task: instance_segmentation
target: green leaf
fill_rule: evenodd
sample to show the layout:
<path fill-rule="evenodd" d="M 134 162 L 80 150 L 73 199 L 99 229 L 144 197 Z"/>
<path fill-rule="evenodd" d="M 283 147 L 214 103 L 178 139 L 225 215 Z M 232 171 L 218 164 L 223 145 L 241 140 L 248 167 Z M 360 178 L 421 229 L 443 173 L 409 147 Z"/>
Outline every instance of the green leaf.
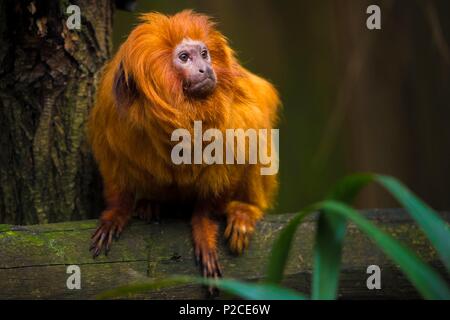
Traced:
<path fill-rule="evenodd" d="M 222 279 L 220 280 L 212 280 L 211 283 L 216 286 L 220 289 L 232 294 L 237 295 L 241 297 L 246 299 L 261 300 L 306 300 L 305 296 L 302 295 L 294 291 L 274 284 L 270 284 L 258 283 L 256 284 L 227 279 Z"/>
<path fill-rule="evenodd" d="M 406 209 L 420 226 L 436 249 L 448 270 L 450 270 L 450 234 L 448 224 L 439 217 L 439 215 L 417 197 L 396 179 L 388 176 L 381 176 L 368 173 L 369 174 L 357 174 L 345 177 L 334 187 L 328 197 L 328 199 L 342 201 L 350 205 L 363 187 L 372 182 L 377 182 L 387 189 Z M 335 299 L 337 295 L 341 262 L 341 256 L 343 241 L 345 233 L 345 218 L 339 218 L 326 214 L 321 214 L 319 220 L 314 253 L 314 262 L 312 299 Z"/>
<path fill-rule="evenodd" d="M 325 211 L 320 213 L 316 233 L 316 240 L 314 250 L 313 279 L 312 292 L 312 299 L 317 300 L 329 300 L 336 299 L 338 286 L 341 263 L 341 255 L 346 228 L 346 219 L 338 215 L 329 214 Z"/>
<path fill-rule="evenodd" d="M 367 219 L 360 215 L 357 211 L 346 205 L 332 200 L 321 202 L 321 207 L 327 212 L 332 212 L 351 220 L 354 223 L 376 243 L 394 262 L 398 264 L 407 277 L 420 293 L 424 297 L 428 299 L 450 299 L 450 291 L 442 277 L 426 264 L 419 259 L 412 251 L 402 245 L 392 237 L 378 228 Z"/>
<path fill-rule="evenodd" d="M 172 277 L 161 279 L 146 281 L 118 287 L 104 292 L 96 296 L 97 299 L 107 299 L 119 297 L 129 296 L 133 294 L 145 292 L 162 288 L 172 287 L 190 283 L 195 282 L 195 278 L 184 276 L 176 276 Z"/>
<path fill-rule="evenodd" d="M 416 196 L 406 187 L 397 180 L 388 176 L 377 175 L 373 178 L 379 183 L 392 193 L 393 196 L 400 202 L 416 221 L 436 249 L 448 271 L 450 271 L 450 232 L 449 225 L 444 220 L 439 217 L 438 213 L 433 210 Z"/>
<path fill-rule="evenodd" d="M 348 204 L 351 204 L 359 193 L 365 186 L 374 181 L 375 175 L 370 173 L 360 173 L 347 176 L 342 179 L 333 187 L 331 191 L 326 198 L 332 200 L 341 201 Z"/>
<path fill-rule="evenodd" d="M 304 296 L 295 292 L 295 291 L 272 284 L 251 283 L 238 281 L 231 279 L 206 279 L 199 277 L 175 276 L 170 278 L 148 281 L 119 287 L 101 294 L 96 298 L 101 299 L 113 298 L 127 296 L 138 293 L 143 293 L 148 291 L 160 289 L 160 288 L 177 286 L 187 284 L 211 285 L 231 294 L 239 296 L 245 299 L 268 300 L 305 300 Z"/>
<path fill-rule="evenodd" d="M 363 187 L 369 183 L 375 181 L 379 183 L 391 192 L 419 224 L 438 252 L 448 269 L 450 264 L 450 234 L 448 224 L 434 211 L 413 194 L 397 180 L 391 177 L 381 176 L 369 173 L 349 175 L 341 180 L 332 190 L 328 196 L 328 199 L 351 203 Z M 313 291 L 312 295 L 313 299 L 332 299 L 336 297 L 339 277 L 342 246 L 345 230 L 345 217 L 335 218 L 330 218 L 330 214 L 325 209 L 320 213 L 316 239 L 316 244 L 314 254 Z M 274 243 L 269 264 L 267 280 L 276 283 L 281 281 L 296 230 L 306 216 L 316 210 L 322 209 L 317 205 L 312 205 L 295 216 L 282 231 Z"/>
<path fill-rule="evenodd" d="M 319 216 L 316 234 L 316 238 L 313 257 L 314 260 L 313 269 L 312 299 L 329 300 L 336 299 L 338 288 L 343 243 L 345 235 L 347 222 L 345 217 L 330 214 L 322 211 Z M 354 199 L 363 187 L 373 180 L 373 174 L 355 174 L 344 178 L 333 188 L 327 198 L 334 200 L 339 200 L 350 204 Z"/>
<path fill-rule="evenodd" d="M 281 231 L 279 235 L 274 242 L 268 263 L 268 269 L 266 279 L 267 282 L 277 284 L 281 282 L 287 262 L 289 253 L 291 249 L 294 236 L 299 224 L 303 221 L 304 217 L 312 212 L 317 208 L 313 207 L 309 207 L 311 208 L 306 208 L 302 211 L 294 216 L 290 221 Z"/>

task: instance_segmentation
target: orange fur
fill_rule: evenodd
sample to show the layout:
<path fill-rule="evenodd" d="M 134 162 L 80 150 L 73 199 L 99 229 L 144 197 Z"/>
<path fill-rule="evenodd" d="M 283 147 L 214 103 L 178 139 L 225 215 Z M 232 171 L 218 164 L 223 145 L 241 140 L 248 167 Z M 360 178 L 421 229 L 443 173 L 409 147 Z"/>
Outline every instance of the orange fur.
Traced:
<path fill-rule="evenodd" d="M 253 225 L 272 204 L 277 185 L 276 176 L 260 176 L 260 165 L 174 165 L 171 160 L 171 149 L 176 143 L 170 140 L 172 130 L 183 128 L 193 131 L 194 120 L 202 120 L 204 129 L 217 128 L 223 132 L 229 128 L 271 129 L 276 124 L 279 101 L 277 92 L 269 82 L 251 73 L 239 64 L 225 37 L 218 31 L 208 17 L 189 11 L 184 11 L 172 16 L 155 13 L 144 14 L 141 18 L 142 23 L 135 28 L 106 67 L 99 88 L 96 103 L 91 113 L 88 125 L 89 138 L 106 187 L 119 193 L 129 193 L 162 202 L 175 202 L 194 199 L 199 203 L 220 203 L 227 215 L 235 215 L 235 211 L 252 213 L 249 217 Z M 185 96 L 182 89 L 182 80 L 172 65 L 172 50 L 185 38 L 203 41 L 209 49 L 213 68 L 217 76 L 217 88 L 207 99 L 193 99 Z M 135 90 L 135 94 L 125 99 L 119 99 L 113 90 L 119 73 L 123 74 L 123 85 L 131 90 Z M 194 235 L 199 235 L 205 228 L 204 219 L 193 219 Z M 241 206 L 228 205 L 233 201 L 240 201 Z"/>

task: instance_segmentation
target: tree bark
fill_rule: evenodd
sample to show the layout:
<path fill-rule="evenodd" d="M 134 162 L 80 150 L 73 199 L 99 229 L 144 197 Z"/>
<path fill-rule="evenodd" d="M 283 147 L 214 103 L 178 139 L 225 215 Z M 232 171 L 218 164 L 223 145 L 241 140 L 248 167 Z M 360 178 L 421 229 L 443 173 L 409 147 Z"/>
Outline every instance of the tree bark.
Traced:
<path fill-rule="evenodd" d="M 98 1 L 83 0 L 75 1 L 22 1 L 2 0 L 0 4 L 0 129 L 0 223 L 26 224 L 51 222 L 92 217 L 92 213 L 98 212 L 101 204 L 98 189 L 98 176 L 86 141 L 85 124 L 90 108 L 93 104 L 97 81 L 104 62 L 110 57 L 112 45 L 111 40 L 113 11 L 114 5 L 112 0 Z M 69 14 L 65 13 L 70 4 L 77 4 L 81 10 L 81 30 L 69 30 L 65 24 Z"/>

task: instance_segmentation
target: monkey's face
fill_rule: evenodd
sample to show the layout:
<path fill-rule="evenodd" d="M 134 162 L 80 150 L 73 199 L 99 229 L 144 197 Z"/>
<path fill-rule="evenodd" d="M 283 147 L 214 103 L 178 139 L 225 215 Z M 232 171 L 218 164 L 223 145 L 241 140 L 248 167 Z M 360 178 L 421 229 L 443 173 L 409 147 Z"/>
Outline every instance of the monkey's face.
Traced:
<path fill-rule="evenodd" d="M 182 77 L 183 90 L 188 97 L 199 98 L 204 98 L 210 95 L 214 91 L 217 82 L 216 75 L 211 64 L 211 58 L 207 47 L 203 42 L 189 39 L 184 39 L 175 49 L 173 55 L 173 63 L 176 69 Z"/>

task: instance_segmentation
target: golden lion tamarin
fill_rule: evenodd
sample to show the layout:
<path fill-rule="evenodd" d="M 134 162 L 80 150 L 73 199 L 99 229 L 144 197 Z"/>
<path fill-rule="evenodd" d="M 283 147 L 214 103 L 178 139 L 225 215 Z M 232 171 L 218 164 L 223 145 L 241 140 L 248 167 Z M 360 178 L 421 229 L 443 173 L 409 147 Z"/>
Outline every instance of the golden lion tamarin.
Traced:
<path fill-rule="evenodd" d="M 91 249 L 95 257 L 104 249 L 106 254 L 110 248 L 112 237 L 120 234 L 134 212 L 138 212 L 141 217 L 148 218 L 159 214 L 159 206 L 165 203 L 195 203 L 191 221 L 195 256 L 201 265 L 203 276 L 218 277 L 221 273 L 217 257 L 216 239 L 218 230 L 216 218 L 223 213 L 227 219 L 226 235 L 232 252 L 240 253 L 247 245 L 256 223 L 262 216 L 264 211 L 271 206 L 277 185 L 276 175 L 260 175 L 261 164 L 174 164 L 171 158 L 171 151 L 174 145 L 170 135 L 177 127 L 192 131 L 194 121 L 202 121 L 203 128 L 216 128 L 222 132 L 229 128 L 271 129 L 276 123 L 279 100 L 276 90 L 269 82 L 249 72 L 239 64 L 225 37 L 216 29 L 214 23 L 206 16 L 188 10 L 171 16 L 155 13 L 144 14 L 141 18 L 142 23 L 135 28 L 107 66 L 99 86 L 96 102 L 89 119 L 88 128 L 90 142 L 104 182 L 104 194 L 107 206 L 100 219 L 100 225 L 93 235 Z"/>

